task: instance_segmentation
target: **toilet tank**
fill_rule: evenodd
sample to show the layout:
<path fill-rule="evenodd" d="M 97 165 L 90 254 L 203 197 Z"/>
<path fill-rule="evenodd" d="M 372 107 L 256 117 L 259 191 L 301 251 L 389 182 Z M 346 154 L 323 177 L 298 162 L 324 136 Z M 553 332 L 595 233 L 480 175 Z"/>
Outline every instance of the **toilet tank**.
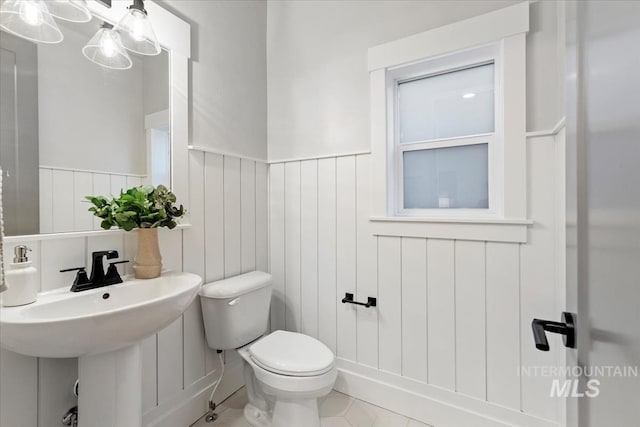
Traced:
<path fill-rule="evenodd" d="M 254 271 L 227 279 L 209 283 L 204 285 L 199 292 L 207 341 L 209 347 L 215 350 L 235 349 L 243 346 L 260 337 L 267 330 L 272 286 L 272 278 L 270 274 L 259 271 Z"/>

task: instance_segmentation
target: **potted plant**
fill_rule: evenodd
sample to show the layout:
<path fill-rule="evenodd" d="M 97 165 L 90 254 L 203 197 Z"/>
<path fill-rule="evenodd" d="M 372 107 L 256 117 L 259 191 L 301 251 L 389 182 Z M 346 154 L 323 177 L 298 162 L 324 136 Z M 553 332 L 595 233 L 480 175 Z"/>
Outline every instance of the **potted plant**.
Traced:
<path fill-rule="evenodd" d="M 165 227 L 172 229 L 177 226 L 176 219 L 184 216 L 186 212 L 183 206 L 175 207 L 176 196 L 163 185 L 155 186 L 142 186 L 131 188 L 125 192 L 121 192 L 119 197 L 87 196 L 86 198 L 93 206 L 88 210 L 96 216 L 102 219 L 101 227 L 107 230 L 113 227 L 118 227 L 126 231 L 138 228 L 138 244 L 137 253 L 134 259 L 134 273 L 136 278 L 145 279 L 158 277 L 162 269 L 162 262 L 158 241 L 158 228 Z"/>

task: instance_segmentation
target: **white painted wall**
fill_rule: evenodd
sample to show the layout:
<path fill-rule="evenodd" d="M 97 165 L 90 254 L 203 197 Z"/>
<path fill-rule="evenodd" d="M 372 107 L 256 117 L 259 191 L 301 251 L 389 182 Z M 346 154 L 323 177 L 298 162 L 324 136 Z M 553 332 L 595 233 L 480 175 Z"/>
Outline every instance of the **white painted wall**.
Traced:
<path fill-rule="evenodd" d="M 191 25 L 192 54 L 190 72 L 190 126 L 191 144 L 256 158 L 267 159 L 266 137 L 267 104 L 265 35 L 266 29 L 266 1 L 209 1 L 187 0 L 165 0 L 160 4 L 179 16 Z"/>
<path fill-rule="evenodd" d="M 144 115 L 146 115 L 167 109 L 170 105 L 169 100 L 169 68 L 167 54 L 164 50 L 162 55 L 145 57 L 142 62 L 143 84 L 143 109 Z"/>
<path fill-rule="evenodd" d="M 38 49 L 38 92 L 40 164 L 47 166 L 105 171 L 132 174 L 146 174 L 146 159 L 143 110 L 143 60 L 132 54 L 133 67 L 125 71 L 110 70 L 88 61 L 82 54 L 81 50 L 98 26 L 95 21 L 81 26 L 64 25 L 65 39 L 63 43 L 52 45 L 39 44 Z M 165 54 L 163 67 L 168 68 Z"/>
<path fill-rule="evenodd" d="M 344 1 L 336 2 L 314 1 L 268 1 L 267 52 L 268 65 L 269 161 L 277 161 L 303 157 L 311 157 L 369 151 L 369 77 L 367 69 L 367 48 L 510 5 L 517 1 Z M 543 1 L 531 4 L 531 30 L 527 38 L 528 85 L 527 90 L 527 130 L 548 129 L 554 127 L 561 115 L 557 70 L 561 63 L 558 59 L 556 2 Z"/>
<path fill-rule="evenodd" d="M 556 340 L 548 354 L 534 348 L 530 327 L 532 317 L 557 318 L 562 310 L 563 281 L 560 272 L 563 256 L 557 243 L 564 233 L 561 225 L 563 165 L 557 162 L 562 134 L 527 137 L 527 218 L 532 220 L 525 243 L 459 240 L 452 237 L 421 238 L 373 235 L 369 221 L 371 185 L 370 154 L 348 155 L 369 152 L 369 75 L 367 71 L 367 48 L 515 3 L 482 1 L 410 2 L 269 2 L 267 39 L 269 103 L 270 216 L 270 266 L 275 282 L 271 327 L 302 331 L 317 337 L 336 352 L 341 370 L 336 389 L 436 426 L 485 425 L 558 426 L 561 400 L 549 398 L 551 378 L 518 376 L 518 367 L 558 365 L 561 341 Z M 557 2 L 531 3 L 531 30 L 527 37 L 527 127 L 529 131 L 551 130 L 562 117 L 562 57 Z M 378 307 L 372 310 L 340 303 L 346 291 L 362 302 L 369 296 L 378 297 Z"/>
<path fill-rule="evenodd" d="M 192 227 L 181 230 L 163 230 L 159 233 L 164 268 L 197 273 L 208 282 L 256 269 L 267 270 L 267 166 L 263 163 L 227 156 L 191 151 L 189 164 L 190 216 Z M 211 387 L 219 372 L 217 357 L 206 345 L 199 301 L 197 299 L 183 316 L 165 329 L 143 341 L 143 398 L 144 426 L 187 427 L 204 413 Z M 50 427 L 59 425 L 59 420 L 66 410 L 77 403 L 70 390 L 77 376 L 77 359 L 40 359 L 20 355 L 1 349 L 0 354 L 0 426 Z M 122 259 L 132 260 L 136 250 L 136 234 L 116 232 L 104 235 L 72 238 L 5 242 L 5 260 L 12 253 L 15 245 L 25 243 L 33 249 L 31 258 L 40 274 L 42 291 L 71 285 L 75 274 L 57 272 L 63 268 L 90 264 L 90 253 L 95 250 L 114 249 L 119 251 Z M 227 353 L 228 373 L 216 398 L 218 402 L 242 386 L 240 358 L 234 354 Z M 68 172 L 70 180 L 68 185 L 73 186 L 73 172 Z M 126 273 L 132 273 L 131 264 L 127 264 Z"/>
<path fill-rule="evenodd" d="M 369 154 L 270 164 L 270 266 L 274 279 L 274 299 L 272 305 L 272 327 L 303 332 L 318 338 L 335 351 L 343 371 L 337 387 L 341 391 L 402 413 L 401 398 L 387 399 L 385 392 L 371 393 L 375 380 L 415 393 L 424 400 L 403 413 L 435 426 L 510 424 L 548 426 L 557 425 L 561 400 L 549 397 L 551 378 L 518 376 L 518 367 L 555 365 L 560 358 L 560 340 L 554 338 L 548 354 L 535 350 L 529 322 L 535 317 L 556 319 L 562 308 L 557 295 L 564 288 L 557 275 L 560 257 L 556 243 L 562 227 L 557 220 L 561 202 L 559 190 L 563 172 L 556 167 L 557 141 L 552 135 L 527 139 L 528 217 L 535 222 L 529 229 L 526 244 L 440 238 L 434 239 L 372 235 L 368 218 L 371 189 Z M 346 292 L 353 293 L 359 302 L 370 296 L 378 298 L 378 308 L 367 309 L 339 302 Z M 359 388 L 351 373 L 357 373 L 373 383 Z M 443 403 L 454 407 L 461 418 L 452 417 L 439 406 Z M 399 396 L 400 391 L 387 388 L 386 393 Z"/>

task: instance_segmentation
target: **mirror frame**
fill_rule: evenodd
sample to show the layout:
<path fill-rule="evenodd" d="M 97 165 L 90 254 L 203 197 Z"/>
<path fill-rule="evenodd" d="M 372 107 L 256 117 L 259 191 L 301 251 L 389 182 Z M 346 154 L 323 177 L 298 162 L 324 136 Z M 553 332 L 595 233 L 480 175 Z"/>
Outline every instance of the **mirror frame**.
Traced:
<path fill-rule="evenodd" d="M 168 52 L 169 72 L 169 100 L 171 144 L 171 190 L 176 194 L 178 201 L 188 209 L 189 203 L 188 178 L 189 112 L 188 71 L 191 48 L 190 24 L 181 19 L 152 0 L 145 0 L 145 6 L 153 25 L 154 30 L 162 48 Z M 127 7 L 134 1 L 114 1 L 110 9 L 98 0 L 87 0 L 87 4 L 91 12 L 96 19 L 107 21 L 115 25 L 127 12 Z M 118 232 L 124 232 L 115 228 L 114 230 L 93 230 L 17 236 L 4 236 L 5 243 L 63 238 Z M 180 226 L 189 226 L 189 218 L 187 214 Z"/>

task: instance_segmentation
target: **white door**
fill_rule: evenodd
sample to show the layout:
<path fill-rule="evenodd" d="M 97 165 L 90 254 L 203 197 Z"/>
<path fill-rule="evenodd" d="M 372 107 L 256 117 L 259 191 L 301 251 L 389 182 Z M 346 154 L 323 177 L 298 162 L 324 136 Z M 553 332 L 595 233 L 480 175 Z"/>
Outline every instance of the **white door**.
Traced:
<path fill-rule="evenodd" d="M 577 313 L 577 350 L 567 350 L 568 365 L 584 369 L 579 391 L 593 390 L 591 396 L 567 397 L 567 425 L 574 427 L 630 427 L 640 425 L 640 133 L 640 1 L 581 1 L 567 3 L 567 161 L 567 310 Z"/>

